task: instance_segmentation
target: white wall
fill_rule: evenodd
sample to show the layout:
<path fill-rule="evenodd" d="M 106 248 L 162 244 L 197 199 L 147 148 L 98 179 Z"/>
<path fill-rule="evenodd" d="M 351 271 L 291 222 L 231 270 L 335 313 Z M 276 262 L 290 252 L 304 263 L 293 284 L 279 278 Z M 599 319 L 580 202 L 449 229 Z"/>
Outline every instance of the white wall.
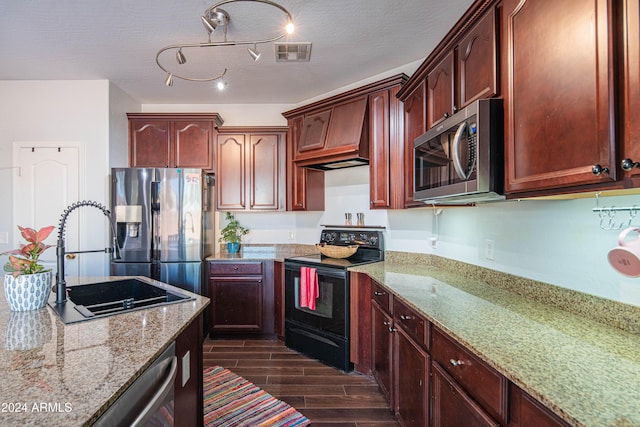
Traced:
<path fill-rule="evenodd" d="M 94 200 L 108 206 L 109 137 L 110 133 L 109 118 L 109 82 L 105 80 L 89 81 L 0 81 L 0 177 L 0 198 L 5 209 L 0 209 L 0 232 L 9 232 L 9 244 L 0 246 L 0 252 L 19 246 L 12 236 L 17 224 L 28 226 L 13 216 L 11 207 L 13 178 L 16 171 L 11 168 L 13 143 L 21 141 L 37 142 L 70 141 L 81 143 L 84 167 L 80 170 L 80 199 Z M 107 247 L 109 234 L 105 216 L 82 212 L 78 211 L 80 222 L 80 250 Z M 86 275 L 106 274 L 109 270 L 102 254 L 85 256 L 85 266 L 80 273 Z"/>

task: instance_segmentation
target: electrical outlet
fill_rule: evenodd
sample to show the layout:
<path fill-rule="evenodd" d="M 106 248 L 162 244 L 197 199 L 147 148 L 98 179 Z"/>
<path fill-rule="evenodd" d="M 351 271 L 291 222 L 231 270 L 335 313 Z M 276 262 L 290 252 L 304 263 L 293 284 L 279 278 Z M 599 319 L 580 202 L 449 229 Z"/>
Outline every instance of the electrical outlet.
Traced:
<path fill-rule="evenodd" d="M 495 245 L 494 240 L 490 239 L 486 239 L 485 242 L 485 258 L 489 260 L 495 260 Z"/>
<path fill-rule="evenodd" d="M 431 248 L 433 249 L 437 249 L 437 243 L 438 241 L 436 237 L 432 237 L 431 239 L 430 237 L 431 244 Z"/>
<path fill-rule="evenodd" d="M 288 234 L 288 240 L 292 241 L 295 240 L 295 235 L 294 231 L 289 231 Z"/>
<path fill-rule="evenodd" d="M 0 232 L 0 244 L 8 244 L 8 232 Z"/>

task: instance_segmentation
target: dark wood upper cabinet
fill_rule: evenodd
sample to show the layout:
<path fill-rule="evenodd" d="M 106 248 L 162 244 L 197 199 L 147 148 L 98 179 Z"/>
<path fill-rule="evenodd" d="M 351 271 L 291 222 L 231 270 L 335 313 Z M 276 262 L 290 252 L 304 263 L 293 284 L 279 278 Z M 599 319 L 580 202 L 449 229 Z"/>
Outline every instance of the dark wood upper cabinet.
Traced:
<path fill-rule="evenodd" d="M 414 198 L 414 140 L 425 132 L 426 120 L 426 80 L 421 80 L 419 85 L 410 92 L 403 99 L 404 127 L 405 162 L 404 167 L 405 171 L 404 176 L 404 205 L 407 207 L 418 205 Z"/>
<path fill-rule="evenodd" d="M 496 24 L 496 12 L 495 8 L 490 8 L 459 43 L 456 49 L 458 69 L 458 99 L 457 108 L 461 109 L 478 99 L 490 98 L 496 95 L 498 84 L 497 80 L 498 74 Z"/>
<path fill-rule="evenodd" d="M 324 171 L 307 169 L 298 165 L 293 161 L 303 129 L 304 116 L 297 116 L 288 120 L 289 128 L 287 135 L 286 152 L 286 209 L 289 211 L 320 211 L 324 210 Z"/>
<path fill-rule="evenodd" d="M 640 10 L 639 1 L 624 1 L 623 22 L 622 28 L 624 36 L 623 45 L 623 74 L 622 79 L 623 101 L 622 117 L 623 129 L 623 153 L 619 160 L 631 159 L 632 170 L 624 172 L 626 181 L 632 178 L 631 182 L 626 182 L 624 186 L 633 187 L 640 187 L 640 169 L 636 164 L 640 159 L 640 125 L 638 121 L 640 117 Z"/>
<path fill-rule="evenodd" d="M 405 173 L 405 165 L 404 160 L 405 152 L 402 105 L 396 95 L 407 78 L 404 74 L 389 81 L 389 87 L 374 92 L 369 95 L 368 115 L 369 129 L 369 164 L 370 186 L 370 208 L 375 209 L 400 209 L 405 208 L 404 187 L 404 181 L 402 177 Z"/>
<path fill-rule="evenodd" d="M 210 171 L 213 170 L 213 146 L 217 127 L 222 124 L 222 120 L 217 114 L 165 113 L 128 113 L 129 125 L 129 166 L 134 167 L 175 167 L 198 168 Z"/>
<path fill-rule="evenodd" d="M 216 176 L 217 208 L 221 210 L 280 210 L 284 194 L 284 189 L 281 183 L 284 172 L 284 157 L 286 128 L 254 128 L 233 127 L 221 129 L 216 141 Z"/>
<path fill-rule="evenodd" d="M 551 2 L 543 2 L 532 0 L 504 0 L 503 5 L 503 80 L 505 95 L 505 118 L 506 192 L 510 194 L 557 188 L 568 188 L 587 184 L 610 183 L 617 178 L 615 147 L 614 65 L 612 52 L 613 28 L 613 1 L 556 0 Z M 596 164 L 609 170 L 597 176 L 591 171 Z"/>
<path fill-rule="evenodd" d="M 428 120 L 427 127 L 432 128 L 446 118 L 454 114 L 456 110 L 454 86 L 455 82 L 455 56 L 454 51 L 451 51 L 427 73 L 427 94 L 428 106 L 427 104 Z"/>

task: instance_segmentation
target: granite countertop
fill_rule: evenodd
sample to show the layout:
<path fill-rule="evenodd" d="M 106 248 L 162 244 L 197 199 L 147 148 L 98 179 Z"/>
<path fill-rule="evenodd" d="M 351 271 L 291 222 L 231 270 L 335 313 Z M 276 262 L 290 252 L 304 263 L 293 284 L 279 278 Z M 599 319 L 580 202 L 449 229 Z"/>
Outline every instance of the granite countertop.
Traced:
<path fill-rule="evenodd" d="M 230 254 L 225 249 L 216 254 L 206 257 L 205 261 L 230 260 L 271 260 L 283 262 L 287 258 L 297 256 L 307 255 L 319 252 L 314 245 L 294 244 L 277 244 L 275 245 L 241 245 L 241 249 L 239 253 L 235 254 Z"/>
<path fill-rule="evenodd" d="M 38 310 L 23 312 L 10 312 L 4 296 L 0 297 L 0 331 L 4 331 L 4 344 L 0 352 L 0 370 L 2 374 L 0 385 L 0 426 L 76 426 L 89 425 L 112 404 L 115 400 L 203 310 L 209 302 L 207 298 L 181 290 L 179 291 L 194 296 L 194 300 L 67 325 L 63 324 L 55 313 L 48 307 Z M 121 279 L 123 277 L 87 277 L 76 280 L 69 279 L 69 284 Z"/>
<path fill-rule="evenodd" d="M 357 267 L 350 270 L 366 273 L 421 313 L 435 325 L 458 340 L 517 385 L 542 402 L 573 426 L 640 426 L 640 335 L 634 331 L 627 331 L 573 313 L 544 301 L 545 295 L 533 299 L 521 294 L 518 289 L 508 290 L 504 286 L 517 286 L 512 283 L 495 287 L 489 274 L 481 279 L 468 274 L 458 265 L 454 269 L 407 262 L 386 261 Z M 633 307 L 627 307 L 634 315 L 636 323 L 640 312 Z M 496 282 L 505 280 L 505 276 L 496 272 Z M 539 287 L 539 295 L 547 291 Z"/>

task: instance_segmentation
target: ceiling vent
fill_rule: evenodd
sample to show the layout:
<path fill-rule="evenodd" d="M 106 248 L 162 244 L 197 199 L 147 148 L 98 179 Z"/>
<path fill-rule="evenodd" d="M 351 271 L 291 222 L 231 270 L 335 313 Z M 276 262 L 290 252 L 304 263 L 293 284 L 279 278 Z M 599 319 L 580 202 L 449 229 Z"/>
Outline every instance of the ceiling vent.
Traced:
<path fill-rule="evenodd" d="M 274 43 L 275 49 L 276 62 L 310 62 L 311 42 L 281 42 L 279 43 Z"/>

